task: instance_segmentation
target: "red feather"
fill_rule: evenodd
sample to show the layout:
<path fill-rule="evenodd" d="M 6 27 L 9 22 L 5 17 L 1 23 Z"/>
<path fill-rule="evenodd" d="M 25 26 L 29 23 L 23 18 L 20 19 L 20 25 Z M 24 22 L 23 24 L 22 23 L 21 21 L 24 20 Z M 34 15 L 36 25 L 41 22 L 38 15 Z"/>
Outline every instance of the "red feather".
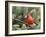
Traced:
<path fill-rule="evenodd" d="M 28 24 L 31 25 L 34 23 L 34 20 L 32 16 L 30 15 L 26 17 L 24 21 Z"/>

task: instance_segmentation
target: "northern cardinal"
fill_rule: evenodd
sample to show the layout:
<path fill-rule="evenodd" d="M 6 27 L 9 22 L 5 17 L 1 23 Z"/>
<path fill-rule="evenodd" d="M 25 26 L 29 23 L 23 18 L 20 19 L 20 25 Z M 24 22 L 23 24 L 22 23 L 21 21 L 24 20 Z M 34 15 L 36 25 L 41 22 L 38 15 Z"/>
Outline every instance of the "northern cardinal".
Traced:
<path fill-rule="evenodd" d="M 25 23 L 29 24 L 27 25 L 32 25 L 36 23 L 36 21 L 30 14 L 30 13 L 27 15 L 25 15 L 25 20 L 24 18 Z"/>

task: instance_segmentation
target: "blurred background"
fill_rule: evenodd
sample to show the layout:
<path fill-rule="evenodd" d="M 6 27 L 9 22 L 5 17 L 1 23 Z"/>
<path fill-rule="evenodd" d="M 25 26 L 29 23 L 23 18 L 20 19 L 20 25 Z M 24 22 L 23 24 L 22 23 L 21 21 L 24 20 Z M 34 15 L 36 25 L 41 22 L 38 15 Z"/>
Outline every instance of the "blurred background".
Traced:
<path fill-rule="evenodd" d="M 36 29 L 40 29 L 41 24 L 40 13 L 40 7 L 25 7 L 13 6 L 12 9 L 12 30 L 25 30 Z M 29 13 L 31 13 L 32 17 L 36 19 L 34 20 L 38 20 L 34 22 L 36 22 L 35 25 L 36 26 L 29 26 L 29 23 L 27 26 L 26 23 L 24 21 L 25 18 L 24 17 Z M 30 25 L 31 25 L 31 24 L 30 23 Z"/>

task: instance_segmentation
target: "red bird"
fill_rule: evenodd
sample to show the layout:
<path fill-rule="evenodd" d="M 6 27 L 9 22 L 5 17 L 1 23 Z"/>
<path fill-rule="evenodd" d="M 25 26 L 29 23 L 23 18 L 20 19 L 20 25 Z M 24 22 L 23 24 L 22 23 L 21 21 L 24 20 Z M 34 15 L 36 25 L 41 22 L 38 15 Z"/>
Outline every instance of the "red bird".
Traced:
<path fill-rule="evenodd" d="M 27 23 L 29 25 L 33 25 L 35 22 L 36 24 L 36 22 L 32 16 L 31 17 L 30 13 L 27 15 L 25 15 L 25 20 L 24 18 L 25 23 Z"/>

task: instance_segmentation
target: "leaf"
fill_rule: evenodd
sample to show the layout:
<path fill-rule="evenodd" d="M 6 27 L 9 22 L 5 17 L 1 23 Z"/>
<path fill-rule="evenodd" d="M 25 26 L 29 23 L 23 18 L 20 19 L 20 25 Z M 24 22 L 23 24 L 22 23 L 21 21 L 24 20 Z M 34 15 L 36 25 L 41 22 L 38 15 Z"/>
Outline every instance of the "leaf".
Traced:
<path fill-rule="evenodd" d="M 36 29 L 40 29 L 41 25 L 41 22 L 40 22 L 33 28 Z"/>

